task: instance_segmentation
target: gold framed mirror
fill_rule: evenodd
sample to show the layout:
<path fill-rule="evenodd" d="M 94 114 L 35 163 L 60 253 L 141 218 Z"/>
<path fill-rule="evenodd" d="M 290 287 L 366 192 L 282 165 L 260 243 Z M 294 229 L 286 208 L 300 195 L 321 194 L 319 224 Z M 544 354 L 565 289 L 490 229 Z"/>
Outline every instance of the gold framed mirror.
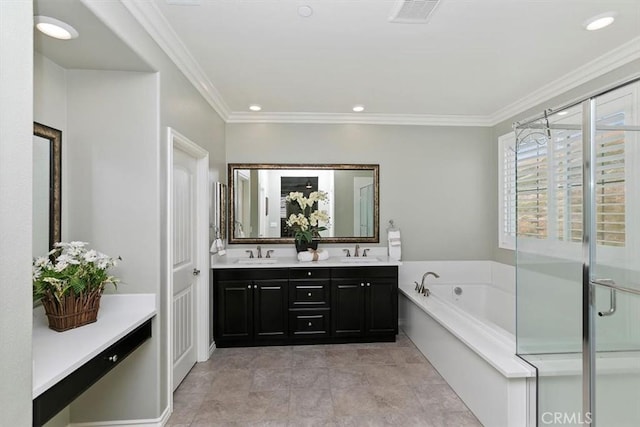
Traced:
<path fill-rule="evenodd" d="M 39 123 L 34 122 L 33 136 L 33 253 L 34 257 L 45 255 L 56 243 L 61 241 L 61 191 L 62 131 Z"/>
<path fill-rule="evenodd" d="M 293 243 L 292 231 L 286 225 L 286 220 L 290 212 L 286 196 L 291 192 L 300 192 L 306 195 L 314 191 L 325 191 L 328 195 L 328 199 L 320 208 L 326 211 L 330 218 L 327 230 L 320 233 L 322 243 L 345 243 L 350 242 L 379 243 L 379 164 L 278 164 L 232 163 L 228 165 L 229 195 L 229 244 L 244 244 Z"/>

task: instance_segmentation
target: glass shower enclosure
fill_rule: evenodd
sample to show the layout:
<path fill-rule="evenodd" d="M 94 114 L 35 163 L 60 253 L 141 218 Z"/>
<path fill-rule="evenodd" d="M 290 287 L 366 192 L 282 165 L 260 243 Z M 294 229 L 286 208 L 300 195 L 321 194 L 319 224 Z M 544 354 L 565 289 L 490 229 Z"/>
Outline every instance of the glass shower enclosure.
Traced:
<path fill-rule="evenodd" d="M 515 204 L 514 229 L 516 240 L 517 313 L 516 318 L 517 354 L 537 368 L 537 425 L 620 427 L 640 426 L 640 77 L 556 109 L 550 109 L 533 118 L 516 123 L 513 167 L 515 176 L 512 200 Z"/>

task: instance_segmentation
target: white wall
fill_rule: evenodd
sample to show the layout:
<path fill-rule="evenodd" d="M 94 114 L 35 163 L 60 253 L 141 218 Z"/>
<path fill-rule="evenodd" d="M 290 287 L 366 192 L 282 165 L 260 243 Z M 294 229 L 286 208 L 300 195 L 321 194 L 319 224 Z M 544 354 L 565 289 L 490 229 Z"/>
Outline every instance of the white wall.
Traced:
<path fill-rule="evenodd" d="M 380 164 L 380 219 L 381 245 L 386 245 L 386 228 L 389 220 L 393 219 L 402 232 L 402 254 L 404 260 L 490 259 L 492 255 L 493 231 L 492 224 L 497 215 L 497 205 L 488 202 L 496 193 L 496 175 L 493 170 L 497 164 L 492 147 L 491 128 L 364 125 L 278 124 L 228 124 L 226 129 L 227 161 L 235 163 L 249 162 L 278 163 L 369 163 Z"/>
<path fill-rule="evenodd" d="M 32 135 L 33 101 L 32 97 L 33 39 L 33 2 L 21 1 L 0 1 L 0 201 L 0 291 L 3 295 L 0 299 L 0 404 L 0 426 L 31 426 L 32 367 L 31 346 L 32 312 L 31 269 L 32 164 Z"/>

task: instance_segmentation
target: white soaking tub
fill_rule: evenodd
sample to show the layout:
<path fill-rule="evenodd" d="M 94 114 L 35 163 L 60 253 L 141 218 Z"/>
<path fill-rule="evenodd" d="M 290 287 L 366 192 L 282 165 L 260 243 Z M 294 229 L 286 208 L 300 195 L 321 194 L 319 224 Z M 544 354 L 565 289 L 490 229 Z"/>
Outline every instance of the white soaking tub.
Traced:
<path fill-rule="evenodd" d="M 515 355 L 515 280 L 513 267 L 487 261 L 448 261 L 426 262 L 403 262 L 399 269 L 399 308 L 400 326 L 476 416 L 485 427 L 510 427 L 535 426 L 535 369 Z M 427 297 L 416 292 L 414 281 L 421 282 L 423 274 L 429 271 L 437 273 L 441 278 L 427 277 L 425 282 L 432 293 Z"/>

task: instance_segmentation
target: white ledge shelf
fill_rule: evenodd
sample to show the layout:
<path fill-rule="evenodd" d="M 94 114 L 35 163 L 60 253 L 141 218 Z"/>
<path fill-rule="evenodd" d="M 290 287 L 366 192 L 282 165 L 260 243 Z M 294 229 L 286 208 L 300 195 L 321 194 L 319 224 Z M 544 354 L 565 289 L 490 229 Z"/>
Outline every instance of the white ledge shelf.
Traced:
<path fill-rule="evenodd" d="M 156 314 L 156 294 L 117 294 L 102 296 L 97 322 L 64 332 L 57 332 L 49 329 L 47 319 L 43 307 L 36 307 L 33 311 L 33 332 L 32 336 L 33 354 L 33 400 L 106 349 L 150 319 Z"/>

